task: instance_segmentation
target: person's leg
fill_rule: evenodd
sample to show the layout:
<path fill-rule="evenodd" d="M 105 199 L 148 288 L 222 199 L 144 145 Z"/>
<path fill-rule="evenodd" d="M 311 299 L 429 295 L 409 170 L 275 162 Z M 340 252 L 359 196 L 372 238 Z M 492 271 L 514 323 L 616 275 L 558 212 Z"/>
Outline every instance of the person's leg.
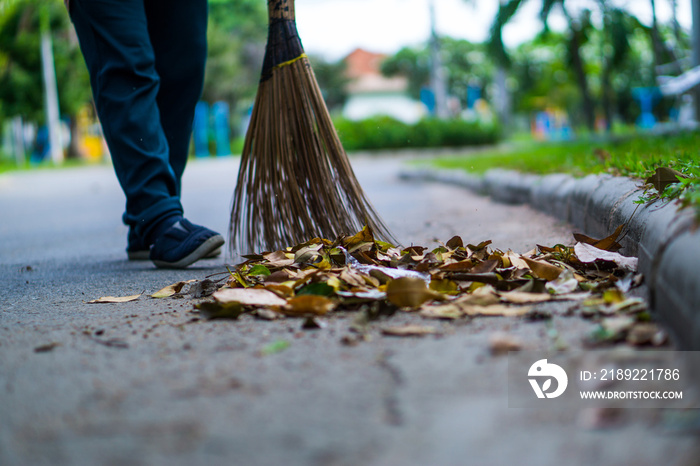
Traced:
<path fill-rule="evenodd" d="M 145 5 L 149 34 L 155 57 L 156 70 L 160 78 L 160 87 L 157 97 L 157 102 L 160 112 L 160 121 L 170 148 L 170 163 L 176 178 L 178 196 L 180 193 L 181 179 L 187 160 L 192 130 L 195 106 L 201 96 L 203 86 L 207 49 L 207 27 L 208 5 L 206 0 L 146 0 Z"/>
<path fill-rule="evenodd" d="M 96 106 L 118 178 L 127 199 L 124 221 L 145 244 L 149 245 L 183 214 L 179 197 L 178 178 L 170 164 L 169 145 L 161 124 L 157 98 L 160 87 L 160 78 L 157 72 L 155 54 L 150 41 L 147 18 L 143 0 L 72 0 L 70 4 L 71 15 L 89 71 Z"/>

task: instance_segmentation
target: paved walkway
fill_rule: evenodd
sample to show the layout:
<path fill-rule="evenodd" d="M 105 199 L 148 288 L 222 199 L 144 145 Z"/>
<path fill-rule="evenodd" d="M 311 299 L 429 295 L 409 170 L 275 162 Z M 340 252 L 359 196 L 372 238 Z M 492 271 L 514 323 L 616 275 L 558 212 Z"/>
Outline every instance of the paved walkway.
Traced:
<path fill-rule="evenodd" d="M 419 339 L 390 339 L 373 330 L 371 340 L 352 347 L 340 344 L 355 316 L 335 316 L 322 331 L 302 331 L 298 320 L 267 322 L 245 317 L 238 321 L 193 322 L 190 301 L 146 299 L 117 305 L 89 305 L 84 302 L 101 296 L 149 293 L 181 279 L 200 278 L 223 270 L 224 258 L 204 262 L 184 271 L 160 271 L 148 264 L 125 261 L 126 228 L 119 222 L 124 200 L 110 168 L 92 168 L 0 175 L 0 274 L 4 278 L 0 293 L 0 465 L 83 464 L 332 465 L 593 464 L 695 464 L 697 437 L 668 433 L 660 410 L 633 410 L 606 414 L 572 411 L 509 409 L 506 382 L 507 358 L 489 355 L 489 336 L 504 331 L 530 349 L 551 349 L 554 339 L 576 350 L 592 323 L 563 316 L 563 305 L 552 306 L 553 321 L 528 323 L 508 318 L 481 319 L 459 324 L 438 324 L 444 335 Z M 570 227 L 529 208 L 500 205 L 455 187 L 401 182 L 396 175 L 402 159 L 353 159 L 360 180 L 381 214 L 402 242 L 429 246 L 458 234 L 471 243 L 492 238 L 494 247 L 522 252 L 540 244 L 570 243 Z M 192 162 L 184 179 L 184 205 L 189 219 L 226 232 L 236 167 L 234 158 Z M 290 343 L 286 350 L 263 356 L 260 351 L 281 339 Z M 416 315 L 393 316 L 395 323 L 422 322 Z"/>

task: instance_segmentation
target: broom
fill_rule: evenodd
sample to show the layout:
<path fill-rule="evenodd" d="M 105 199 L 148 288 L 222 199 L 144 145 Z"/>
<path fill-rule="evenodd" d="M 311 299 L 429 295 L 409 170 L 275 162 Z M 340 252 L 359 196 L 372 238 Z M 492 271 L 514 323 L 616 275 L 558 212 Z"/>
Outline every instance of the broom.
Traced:
<path fill-rule="evenodd" d="M 354 234 L 367 224 L 378 237 L 393 242 L 391 234 L 370 204 L 356 178 L 332 122 L 315 77 L 297 33 L 294 10 L 294 0 L 268 0 L 269 27 L 268 39 L 261 77 L 243 149 L 237 183 L 234 194 L 229 231 L 232 255 L 277 250 L 317 237 L 333 239 L 341 235 Z"/>

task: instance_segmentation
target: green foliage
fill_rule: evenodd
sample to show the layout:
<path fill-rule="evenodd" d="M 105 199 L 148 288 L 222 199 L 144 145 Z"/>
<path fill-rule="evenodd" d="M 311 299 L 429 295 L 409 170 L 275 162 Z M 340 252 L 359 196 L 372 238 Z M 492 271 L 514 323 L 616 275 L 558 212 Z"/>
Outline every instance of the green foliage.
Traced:
<path fill-rule="evenodd" d="M 260 43 L 266 38 L 267 30 L 267 13 L 265 3 L 258 0 L 209 0 L 209 14 L 210 24 L 214 24 L 223 29 L 228 31 L 236 36 L 246 38 L 249 42 L 256 43 Z"/>
<path fill-rule="evenodd" d="M 430 65 L 429 48 L 425 45 L 419 48 L 415 48 L 405 47 L 401 49 L 394 55 L 385 59 L 381 66 L 381 70 L 384 75 L 389 77 L 396 76 L 403 76 L 407 77 L 409 86 L 408 85 L 409 94 L 415 99 L 419 99 L 421 88 L 429 82 L 430 74 Z"/>
<path fill-rule="evenodd" d="M 61 0 L 18 0 L 0 9 L 0 119 L 21 115 L 28 120 L 41 123 L 44 119 L 44 110 L 41 54 L 40 50 L 41 38 L 41 18 L 42 12 L 48 16 L 48 24 L 52 37 L 56 76 L 61 114 L 74 116 L 82 106 L 89 102 L 91 97 L 87 72 L 77 43 L 74 39 L 68 15 Z"/>
<path fill-rule="evenodd" d="M 449 156 L 437 158 L 433 161 L 434 165 L 441 168 L 460 169 L 479 174 L 493 168 L 501 168 L 541 174 L 545 174 L 561 172 L 577 175 L 582 175 L 587 172 L 596 173 L 603 171 L 603 167 L 598 167 L 592 152 L 588 150 L 591 144 L 578 142 L 560 143 L 536 143 L 529 142 L 511 146 L 507 149 L 494 149 L 466 157 L 457 157 Z"/>
<path fill-rule="evenodd" d="M 259 0 L 209 0 L 208 54 L 204 89 L 202 99 L 210 103 L 221 100 L 226 101 L 234 112 L 233 129 L 238 128 L 237 123 L 248 111 L 254 100 L 260 77 L 267 38 L 268 23 L 266 3 Z M 311 63 L 329 109 L 333 110 L 342 107 L 347 97 L 345 90 L 344 63 L 329 63 L 318 57 L 310 57 Z"/>
<path fill-rule="evenodd" d="M 380 116 L 358 121 L 354 121 L 343 119 L 336 119 L 335 125 L 345 149 L 349 151 L 358 150 L 374 150 L 403 148 L 456 147 L 474 145 L 492 144 L 498 141 L 500 137 L 499 127 L 461 120 L 450 120 L 424 119 L 414 124 L 407 124 L 387 116 Z"/>
<path fill-rule="evenodd" d="M 511 75 L 515 78 L 512 88 L 514 108 L 517 112 L 527 113 L 543 110 L 550 107 L 566 109 L 569 113 L 580 106 L 580 96 L 570 67 L 567 63 L 567 44 L 564 35 L 557 33 L 551 32 L 546 34 L 541 34 L 531 41 L 523 44 L 513 51 L 511 58 Z"/>
<path fill-rule="evenodd" d="M 513 17 L 517 12 L 524 0 L 510 0 L 501 3 L 492 24 L 489 38 L 487 45 L 490 55 L 493 56 L 497 64 L 505 68 L 509 67 L 511 63 L 509 55 L 505 48 L 502 37 L 502 31 L 504 27 Z M 543 11 L 550 8 L 545 2 Z M 547 3 L 552 3 L 548 0 Z"/>
<path fill-rule="evenodd" d="M 226 101 L 234 112 L 233 128 L 237 127 L 236 116 L 242 117 L 252 105 L 259 80 L 267 34 L 267 17 L 265 3 L 255 0 L 209 0 L 208 54 L 203 94 L 202 99 L 207 102 Z"/>
<path fill-rule="evenodd" d="M 671 30 L 661 25 L 656 35 L 651 28 L 640 23 L 631 4 L 621 8 L 606 0 L 588 3 L 584 8 L 580 2 L 561 0 L 545 0 L 541 2 L 540 17 L 543 27 L 543 35 L 515 50 L 506 50 L 502 40 L 502 31 L 524 5 L 534 3 L 526 0 L 507 0 L 501 4 L 493 21 L 487 45 L 495 62 L 509 71 L 511 80 L 508 85 L 516 92 L 512 99 L 518 112 L 535 111 L 550 106 L 566 109 L 574 124 L 584 125 L 593 130 L 595 115 L 605 116 L 609 130 L 614 121 L 620 119 L 630 124 L 639 114 L 638 104 L 632 99 L 632 88 L 655 86 L 653 36 L 659 36 L 656 41 L 659 63 L 673 63 L 676 58 L 687 54 L 687 45 L 680 30 L 674 40 L 678 49 L 671 52 L 667 44 Z M 564 34 L 555 35 L 554 44 L 547 22 L 554 12 L 562 13 L 568 25 Z M 667 116 L 671 102 L 666 98 L 656 105 L 657 117 Z M 548 41 L 555 50 L 547 51 Z"/>
<path fill-rule="evenodd" d="M 700 145 L 700 131 L 690 131 L 669 135 L 638 135 L 604 142 L 586 141 L 547 143 L 523 143 L 508 149 L 496 149 L 465 157 L 443 157 L 433 160 L 436 167 L 461 169 L 474 173 L 482 173 L 492 168 L 502 168 L 537 174 L 566 173 L 581 177 L 588 174 L 607 173 L 644 180 L 651 176 L 658 167 L 669 167 L 677 170 L 688 178 L 679 178 L 679 183 L 671 184 L 660 194 L 650 187 L 641 201 L 646 202 L 657 199 L 678 200 L 684 206 L 690 206 L 697 210 L 700 219 L 700 163 L 697 158 L 697 149 Z"/>
<path fill-rule="evenodd" d="M 467 85 L 477 85 L 485 89 L 493 78 L 495 67 L 488 55 L 486 47 L 482 44 L 476 44 L 465 40 L 442 37 L 440 40 L 442 57 L 446 72 L 448 91 L 451 95 L 459 98 L 464 107 L 467 103 Z M 419 99 L 421 88 L 429 84 L 430 74 L 430 52 L 428 44 L 412 48 L 406 47 L 384 61 L 381 68 L 382 72 L 385 76 L 403 76 L 407 78 L 409 83 L 409 93 L 414 99 Z"/>

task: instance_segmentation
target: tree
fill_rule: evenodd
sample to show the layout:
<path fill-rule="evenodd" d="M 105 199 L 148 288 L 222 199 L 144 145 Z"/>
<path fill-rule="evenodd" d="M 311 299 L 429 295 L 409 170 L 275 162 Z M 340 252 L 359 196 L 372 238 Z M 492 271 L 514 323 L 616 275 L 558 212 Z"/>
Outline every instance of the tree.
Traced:
<path fill-rule="evenodd" d="M 631 32 L 629 28 L 634 20 L 622 10 L 611 6 L 604 0 L 598 0 L 603 17 L 603 35 L 604 39 L 601 43 L 600 54 L 603 63 L 601 74 L 601 101 L 607 131 L 611 128 L 613 116 L 612 108 L 615 97 L 612 86 L 612 73 L 620 67 L 629 53 L 630 49 L 628 37 Z"/>
<path fill-rule="evenodd" d="M 210 102 L 225 101 L 241 118 L 252 104 L 260 77 L 267 31 L 267 17 L 265 3 L 258 0 L 209 0 L 208 54 L 202 100 Z"/>
<path fill-rule="evenodd" d="M 430 77 L 430 57 L 428 48 L 423 46 L 421 47 L 405 47 L 401 49 L 394 55 L 385 59 L 381 66 L 382 74 L 389 77 L 396 76 L 403 76 L 407 78 L 409 95 L 415 99 L 420 99 L 421 89 L 429 83 Z"/>
<path fill-rule="evenodd" d="M 40 8 L 48 8 L 49 24 L 53 38 L 53 42 L 56 76 L 61 114 L 70 118 L 72 135 L 75 136 L 75 116 L 91 99 L 89 79 L 79 48 L 62 1 L 58 0 L 17 0 L 3 6 L 0 12 L 0 119 L 21 115 L 26 120 L 41 124 L 45 123 L 40 46 Z M 68 155 L 75 155 L 75 144 Z"/>
<path fill-rule="evenodd" d="M 495 70 L 493 62 L 488 55 L 486 47 L 482 44 L 475 44 L 465 40 L 441 37 L 441 51 L 446 73 L 448 94 L 459 99 L 463 107 L 467 105 L 467 89 L 469 85 L 477 85 L 485 90 L 492 81 Z M 428 44 L 416 48 L 405 47 L 383 62 L 381 68 L 383 74 L 387 76 L 405 76 L 408 80 L 409 94 L 416 99 L 420 98 L 421 89 L 430 83 L 430 52 Z"/>
<path fill-rule="evenodd" d="M 584 120 L 587 127 L 592 130 L 595 125 L 595 117 L 594 104 L 589 87 L 586 71 L 586 65 L 581 53 L 582 48 L 588 40 L 588 33 L 591 28 L 591 12 L 586 9 L 582 10 L 575 16 L 567 9 L 565 0 L 543 0 L 540 16 L 545 32 L 548 31 L 548 19 L 555 6 L 559 6 L 569 26 L 567 48 L 569 64 L 574 73 L 582 100 L 581 104 L 584 116 Z M 525 0 L 510 0 L 500 5 L 500 6 L 491 28 L 491 32 L 489 40 L 489 48 L 498 62 L 505 67 L 509 67 L 510 59 L 503 43 L 502 36 L 503 27 L 513 18 Z"/>
<path fill-rule="evenodd" d="M 522 44 L 509 54 L 510 68 L 510 73 L 515 83 L 511 89 L 515 105 L 514 110 L 521 113 L 527 113 L 541 111 L 549 107 L 565 109 L 569 114 L 576 115 L 576 107 L 580 106 L 580 96 L 569 66 L 567 56 L 567 39 L 565 35 L 551 31 L 545 34 L 540 34 L 531 41 Z"/>

